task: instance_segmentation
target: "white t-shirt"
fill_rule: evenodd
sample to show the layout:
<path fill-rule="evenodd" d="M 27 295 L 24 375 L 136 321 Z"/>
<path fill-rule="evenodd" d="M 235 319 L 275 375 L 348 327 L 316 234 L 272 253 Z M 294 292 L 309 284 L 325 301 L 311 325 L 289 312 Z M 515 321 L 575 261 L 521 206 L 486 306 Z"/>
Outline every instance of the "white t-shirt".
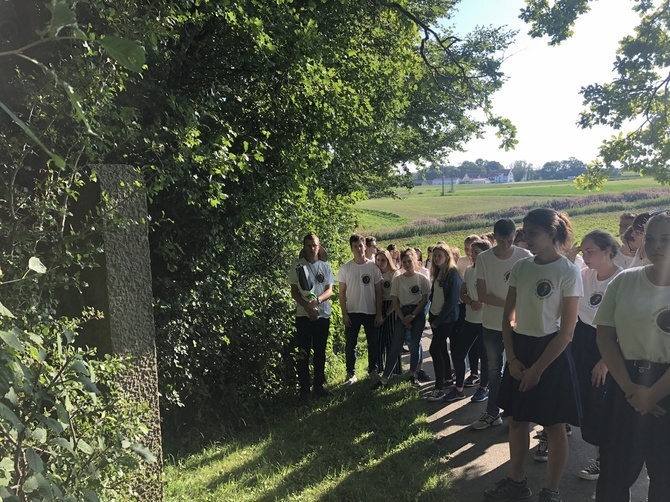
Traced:
<path fill-rule="evenodd" d="M 478 300 L 478 297 L 476 289 L 476 270 L 472 267 L 468 267 L 465 271 L 464 283 L 465 281 L 467 295 L 474 300 Z M 483 308 L 477 311 L 473 310 L 469 304 L 466 304 L 466 311 L 465 320 L 471 323 L 478 324 L 482 324 Z"/>
<path fill-rule="evenodd" d="M 443 287 L 438 283 L 434 281 L 433 284 L 433 290 L 432 301 L 430 307 L 430 313 L 435 316 L 439 315 L 444 305 L 445 300 L 444 291 Z"/>
<path fill-rule="evenodd" d="M 383 301 L 391 301 L 391 292 L 392 282 L 394 278 L 398 275 L 400 275 L 400 271 L 396 270 L 390 270 L 387 272 L 382 274 L 382 297 Z"/>
<path fill-rule="evenodd" d="M 584 294 L 579 301 L 579 306 L 578 317 L 583 323 L 596 327 L 593 323 L 593 319 L 601 302 L 608 284 L 612 281 L 614 277 L 623 270 L 620 266 L 615 273 L 608 279 L 601 281 L 597 280 L 597 271 L 594 269 L 584 269 L 581 271 Z"/>
<path fill-rule="evenodd" d="M 515 332 L 528 336 L 543 337 L 559 330 L 561 311 L 564 297 L 581 297 L 583 293 L 580 269 L 564 256 L 553 262 L 546 264 L 535 264 L 535 257 L 531 256 L 517 262 L 513 267 L 509 279 L 509 287 L 516 287 L 516 323 Z"/>
<path fill-rule="evenodd" d="M 423 266 L 420 266 L 422 267 L 415 271 L 415 272 L 420 274 L 424 276 L 430 281 L 430 270 L 427 268 Z"/>
<path fill-rule="evenodd" d="M 616 276 L 608 286 L 603 299 L 594 320 L 594 324 L 615 327 L 620 348 L 624 359 L 631 360 L 641 359 L 659 363 L 670 363 L 670 286 L 657 286 L 651 283 L 647 277 L 644 266 L 625 270 Z"/>
<path fill-rule="evenodd" d="M 512 268 L 515 263 L 521 259 L 532 255 L 528 250 L 513 246 L 513 251 L 509 258 L 503 260 L 496 257 L 492 249 L 487 250 L 482 252 L 478 255 L 476 267 L 476 278 L 486 281 L 487 293 L 502 299 L 506 298 L 508 287 L 508 279 Z M 503 307 L 485 304 L 482 310 L 483 311 L 482 322 L 484 328 L 498 331 L 502 331 L 502 325 Z"/>
<path fill-rule="evenodd" d="M 623 269 L 629 268 L 630 265 L 633 261 L 635 257 L 633 256 L 628 256 L 619 251 L 613 259 L 614 263 Z"/>
<path fill-rule="evenodd" d="M 351 260 L 341 267 L 337 274 L 336 281 L 346 284 L 346 305 L 348 313 L 376 314 L 376 302 L 375 285 L 382 281 L 382 275 L 374 261 L 367 261 L 363 264 L 358 264 Z"/>
<path fill-rule="evenodd" d="M 424 275 L 417 273 L 411 276 L 400 275 L 396 276 L 393 280 L 391 291 L 391 295 L 397 297 L 401 306 L 410 305 L 415 305 L 421 302 L 422 296 L 430 294 L 430 284 L 428 280 Z"/>
<path fill-rule="evenodd" d="M 649 260 L 646 258 L 641 258 L 640 255 L 640 251 L 638 248 L 635 255 L 629 265 L 628 268 L 632 268 L 644 266 L 650 264 Z"/>
<path fill-rule="evenodd" d="M 325 291 L 327 286 L 335 283 L 331 266 L 326 262 L 318 260 L 314 263 L 310 263 L 304 259 L 300 259 L 295 266 L 289 269 L 288 274 L 288 281 L 290 285 L 296 284 L 300 293 L 305 300 L 308 300 L 311 294 L 319 296 Z M 302 290 L 299 283 L 296 265 L 306 265 L 307 274 L 313 285 L 312 290 Z M 317 307 L 319 318 L 329 317 L 331 314 L 331 305 L 329 300 L 322 303 Z M 305 308 L 298 304 L 296 311 L 296 316 L 301 317 L 306 317 L 307 315 Z"/>
<path fill-rule="evenodd" d="M 576 254 L 575 257 L 574 264 L 581 270 L 588 268 L 580 254 Z"/>

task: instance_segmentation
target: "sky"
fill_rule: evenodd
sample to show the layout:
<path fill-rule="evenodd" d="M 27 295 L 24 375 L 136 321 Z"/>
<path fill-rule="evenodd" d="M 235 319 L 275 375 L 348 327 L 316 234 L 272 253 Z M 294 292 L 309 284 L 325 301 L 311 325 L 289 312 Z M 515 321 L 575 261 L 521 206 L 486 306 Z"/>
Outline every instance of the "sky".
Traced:
<path fill-rule="evenodd" d="M 575 24 L 573 36 L 558 46 L 548 46 L 548 38 L 534 39 L 527 35 L 528 26 L 518 18 L 519 11 L 525 4 L 524 0 L 461 0 L 457 7 L 459 12 L 447 23 L 453 26 L 458 34 L 465 34 L 477 26 L 507 26 L 519 32 L 514 43 L 505 54 L 502 70 L 509 79 L 493 97 L 494 113 L 508 118 L 517 126 L 518 145 L 508 153 L 498 147 L 500 142 L 493 129 L 488 129 L 484 139 L 471 141 L 465 145 L 465 152 L 454 152 L 445 159 L 445 163 L 457 165 L 466 160 L 496 160 L 507 166 L 517 160 L 526 160 L 539 169 L 546 162 L 574 157 L 587 163 L 595 159 L 599 144 L 615 132 L 602 126 L 591 129 L 582 129 L 576 125 L 580 113 L 584 108 L 579 90 L 586 85 L 611 81 L 614 75 L 612 70 L 619 39 L 634 32 L 638 17 L 632 9 L 633 0 L 601 0 L 592 2 L 590 11 L 579 18 Z"/>

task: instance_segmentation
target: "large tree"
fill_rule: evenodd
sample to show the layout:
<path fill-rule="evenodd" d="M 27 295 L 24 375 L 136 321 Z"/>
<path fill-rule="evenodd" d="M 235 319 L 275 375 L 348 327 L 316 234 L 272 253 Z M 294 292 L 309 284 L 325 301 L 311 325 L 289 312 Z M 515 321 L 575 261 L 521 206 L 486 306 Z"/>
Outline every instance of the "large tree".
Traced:
<path fill-rule="evenodd" d="M 349 203 L 368 189 L 382 192 L 406 180 L 404 165 L 437 158 L 482 132 L 485 121 L 500 126 L 507 146 L 515 142 L 509 123 L 491 113 L 489 96 L 503 84 L 499 60 L 512 35 L 501 29 L 481 28 L 461 39 L 440 29 L 437 20 L 449 16 L 454 1 L 441 0 L 415 2 L 264 0 L 178 2 L 173 0 L 55 2 L 13 0 L 5 3 L 27 24 L 11 36 L 0 53 L 3 74 L 13 77 L 0 88 L 0 100 L 10 112 L 2 117 L 1 147 L 3 236 L 11 237 L 9 264 L 20 244 L 27 248 L 48 239 L 48 251 L 75 263 L 97 250 L 74 251 L 65 247 L 65 201 L 77 196 L 77 185 L 87 173 L 83 165 L 126 162 L 140 169 L 150 195 L 152 261 L 163 405 L 190 404 L 189 417 L 220 407 L 229 419 L 243 416 L 254 402 L 250 397 L 266 395 L 286 387 L 290 379 L 287 343 L 291 334 L 291 303 L 284 284 L 286 266 L 296 257 L 302 233 L 315 229 L 335 258 L 353 224 Z M 45 208 L 48 226 L 31 226 L 36 219 L 31 203 L 36 185 L 55 187 Z M 139 42 L 146 52 L 146 61 L 138 61 L 139 54 L 129 40 Z M 471 117 L 475 108 L 486 111 L 484 122 Z M 58 30 L 41 30 L 58 15 Z M 86 288 L 73 277 L 73 287 Z M 127 70 L 140 65 L 141 74 Z"/>
<path fill-rule="evenodd" d="M 610 82 L 589 84 L 581 89 L 586 109 L 579 118 L 579 124 L 586 129 L 598 124 L 607 125 L 622 132 L 602 142 L 598 159 L 589 166 L 588 173 L 581 180 L 583 186 L 591 188 L 600 186 L 609 168 L 618 164 L 626 170 L 651 175 L 661 183 L 670 183 L 670 127 L 669 116 L 670 96 L 669 92 L 670 80 L 670 5 L 668 1 L 636 0 L 631 2 L 633 11 L 639 16 L 639 23 L 633 35 L 627 36 L 620 41 L 617 53 L 614 57 L 614 69 L 618 76 Z M 587 11 L 592 0 L 558 0 L 554 2 L 543 0 L 526 0 L 527 5 L 520 17 L 530 24 L 530 35 L 537 37 L 548 35 L 553 46 L 570 37 L 575 20 Z"/>

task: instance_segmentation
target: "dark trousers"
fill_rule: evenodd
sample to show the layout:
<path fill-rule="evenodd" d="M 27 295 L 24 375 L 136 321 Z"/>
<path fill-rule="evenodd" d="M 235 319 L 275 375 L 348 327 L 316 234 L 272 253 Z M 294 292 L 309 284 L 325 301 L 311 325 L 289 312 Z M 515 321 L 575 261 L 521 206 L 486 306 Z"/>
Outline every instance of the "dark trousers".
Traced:
<path fill-rule="evenodd" d="M 309 392 L 310 386 L 309 360 L 311 351 L 313 350 L 314 384 L 314 389 L 322 387 L 325 383 L 325 368 L 327 339 L 329 331 L 330 322 L 330 318 L 320 318 L 314 321 L 306 317 L 296 317 L 297 340 L 298 352 L 296 360 L 296 367 L 300 389 L 301 393 Z"/>
<path fill-rule="evenodd" d="M 352 313 L 348 314 L 351 321 L 351 327 L 345 327 L 345 336 L 346 340 L 345 351 L 347 372 L 351 374 L 355 373 L 355 366 L 357 354 L 356 349 L 360 328 L 363 326 L 366 336 L 368 352 L 368 372 L 377 371 L 378 344 L 377 329 L 374 325 L 375 318 L 375 314 Z"/>
<path fill-rule="evenodd" d="M 666 397 L 658 403 L 667 411 L 665 416 L 657 418 L 650 414 L 642 415 L 633 409 L 628 403 L 622 390 L 616 382 L 612 382 L 605 404 L 608 419 L 604 423 L 605 435 L 600 447 L 600 458 L 601 472 L 597 483 L 596 500 L 600 502 L 628 502 L 630 498 L 629 488 L 637 479 L 645 462 L 649 477 L 648 502 L 666 502 L 670 500 L 670 397 Z M 668 365 L 659 365 L 657 371 L 646 370 L 653 375 L 650 381 L 643 383 L 644 373 L 637 368 L 629 366 L 629 373 L 633 382 L 650 386 L 667 371 Z"/>
<path fill-rule="evenodd" d="M 432 330 L 433 334 L 432 340 L 429 349 L 433 362 L 435 373 L 435 390 L 442 390 L 444 386 L 445 370 L 449 371 L 448 377 L 451 378 L 451 366 L 448 360 L 448 353 L 445 360 L 444 346 L 447 344 L 447 338 L 451 335 L 455 323 L 443 323 Z"/>
<path fill-rule="evenodd" d="M 466 368 L 465 363 L 465 358 L 475 345 L 477 340 L 481 340 L 482 325 L 465 321 L 456 337 L 452 337 L 452 345 L 451 350 L 456 377 L 456 386 L 460 388 L 464 386 L 464 381 Z M 486 382 L 482 386 L 488 385 L 488 369 L 484 363 L 482 366 L 482 382 Z M 475 365 L 474 370 L 477 374 L 477 368 Z M 474 369 L 471 366 L 471 371 Z"/>
<path fill-rule="evenodd" d="M 424 326 L 425 326 L 425 317 L 423 312 L 415 317 L 412 322 L 409 330 L 403 325 L 399 317 L 397 317 L 394 329 L 394 336 L 390 351 L 387 356 L 386 365 L 383 374 L 384 378 L 389 378 L 392 372 L 399 361 L 403 343 L 407 333 L 409 331 L 410 337 L 408 344 L 410 352 L 410 373 L 415 373 L 419 363 L 419 349 Z M 414 310 L 417 306 L 413 305 L 403 307 L 403 313 L 406 315 Z"/>

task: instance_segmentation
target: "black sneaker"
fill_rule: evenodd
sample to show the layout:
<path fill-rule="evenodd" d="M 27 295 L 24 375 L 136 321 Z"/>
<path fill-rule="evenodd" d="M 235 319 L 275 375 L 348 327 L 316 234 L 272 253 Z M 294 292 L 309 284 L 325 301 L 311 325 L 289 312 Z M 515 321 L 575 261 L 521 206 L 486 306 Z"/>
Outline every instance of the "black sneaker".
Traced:
<path fill-rule="evenodd" d="M 487 490 L 484 493 L 485 499 L 490 502 L 507 502 L 515 500 L 526 499 L 532 497 L 532 492 L 527 485 L 527 478 L 520 482 L 514 482 L 511 478 L 507 477 L 497 482 L 495 488 Z"/>
<path fill-rule="evenodd" d="M 419 381 L 424 382 L 428 382 L 432 381 L 432 377 L 423 370 L 419 370 L 416 375 L 416 377 Z"/>
<path fill-rule="evenodd" d="M 562 497 L 558 491 L 552 491 L 545 488 L 541 488 L 543 489 L 539 492 L 538 502 L 562 502 Z"/>

